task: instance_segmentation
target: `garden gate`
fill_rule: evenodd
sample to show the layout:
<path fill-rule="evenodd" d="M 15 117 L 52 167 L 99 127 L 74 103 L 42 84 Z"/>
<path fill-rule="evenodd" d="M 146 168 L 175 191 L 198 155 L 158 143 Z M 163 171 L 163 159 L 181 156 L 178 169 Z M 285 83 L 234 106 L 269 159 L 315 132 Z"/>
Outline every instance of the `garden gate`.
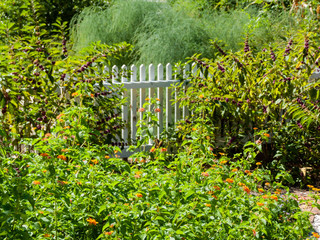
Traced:
<path fill-rule="evenodd" d="M 177 75 L 173 73 L 173 67 L 169 62 L 165 67 L 161 64 L 158 65 L 156 71 L 154 65 L 150 64 L 147 70 L 144 64 L 139 67 L 139 73 L 136 66 L 132 65 L 129 70 L 125 65 L 121 67 L 120 72 L 117 66 L 112 67 L 112 84 L 123 84 L 126 91 L 122 97 L 127 99 L 127 103 L 123 105 L 121 110 L 122 118 L 126 126 L 122 131 L 121 137 L 126 145 L 136 139 L 137 126 L 138 120 L 143 118 L 143 112 L 137 112 L 143 106 L 146 101 L 146 97 L 158 98 L 160 107 L 160 112 L 157 113 L 158 121 L 158 127 L 152 129 L 155 136 L 159 138 L 164 129 L 168 129 L 174 126 L 177 121 L 184 119 L 190 113 L 186 107 L 179 108 L 179 101 L 172 104 L 172 100 L 176 99 L 178 92 L 178 88 L 173 86 L 182 82 L 177 79 Z M 119 157 L 126 158 L 128 157 L 133 153 L 128 151 L 126 146 Z M 187 64 L 182 73 L 183 79 L 186 79 L 190 66 Z M 149 142 L 145 148 L 146 149 L 150 149 L 153 143 L 150 139 Z M 197 69 L 195 63 L 192 66 L 192 73 L 196 73 Z M 128 72 L 128 69 L 131 76 L 127 77 L 122 73 Z M 185 91 L 187 81 L 184 81 L 182 87 Z M 106 86 L 111 85 L 108 83 L 103 84 Z M 149 106 L 147 110 L 151 110 L 151 106 Z"/>

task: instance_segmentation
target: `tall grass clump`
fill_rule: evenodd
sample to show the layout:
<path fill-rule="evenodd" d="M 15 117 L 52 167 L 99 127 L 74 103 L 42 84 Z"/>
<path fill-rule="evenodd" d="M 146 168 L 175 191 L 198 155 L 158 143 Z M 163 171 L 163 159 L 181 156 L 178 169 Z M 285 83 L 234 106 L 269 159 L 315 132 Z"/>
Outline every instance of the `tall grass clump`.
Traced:
<path fill-rule="evenodd" d="M 238 51 L 243 48 L 243 40 L 246 35 L 250 35 L 251 40 L 252 40 L 250 44 L 252 49 L 260 50 L 268 44 L 284 41 L 284 36 L 295 34 L 299 28 L 299 21 L 292 15 L 288 12 L 267 11 L 255 8 L 249 8 L 245 10 L 239 9 L 229 12 L 207 11 L 204 14 L 202 18 L 212 39 L 218 39 L 225 43 L 227 49 L 234 51 Z"/>
<path fill-rule="evenodd" d="M 121 0 L 116 2 L 109 8 L 100 12 L 95 8 L 88 8 L 80 14 L 73 20 L 72 27 L 72 35 L 74 43 L 74 50 L 78 53 L 93 42 L 98 41 L 109 44 L 121 42 L 128 42 L 136 46 L 133 53 L 122 61 L 127 64 L 141 62 L 147 63 L 174 62 L 184 59 L 196 52 L 209 53 L 210 51 L 209 41 L 210 37 L 206 32 L 200 21 L 177 11 L 168 4 L 164 3 L 149 2 L 140 0 L 133 1 Z"/>
<path fill-rule="evenodd" d="M 225 48 L 235 52 L 243 48 L 243 43 L 246 36 L 250 35 L 252 50 L 260 50 L 270 43 L 283 41 L 283 36 L 296 32 L 299 27 L 299 22 L 288 12 L 267 11 L 260 8 L 236 9 L 228 12 L 215 10 L 211 8 L 204 9 L 196 1 L 177 1 L 173 4 L 166 2 L 151 2 L 140 0 L 118 0 L 112 6 L 104 10 L 92 7 L 86 9 L 74 19 L 71 25 L 75 53 L 79 53 L 93 42 L 100 41 L 109 45 L 121 42 L 128 42 L 134 46 L 133 51 L 120 59 L 112 62 L 118 65 L 135 63 L 140 64 L 176 62 L 182 61 L 196 53 L 200 53 L 205 57 L 213 57 L 215 49 L 210 47 L 210 39 L 221 41 Z"/>

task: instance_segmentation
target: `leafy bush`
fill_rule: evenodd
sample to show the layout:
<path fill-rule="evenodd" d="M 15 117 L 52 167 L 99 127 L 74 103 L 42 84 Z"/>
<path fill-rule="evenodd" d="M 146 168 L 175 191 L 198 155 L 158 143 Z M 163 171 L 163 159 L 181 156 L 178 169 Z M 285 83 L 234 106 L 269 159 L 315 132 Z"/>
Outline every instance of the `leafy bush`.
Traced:
<path fill-rule="evenodd" d="M 108 62 L 108 58 L 119 56 L 123 52 L 130 48 L 127 44 L 111 46 L 97 44 L 90 51 L 90 55 L 81 59 L 68 56 L 67 42 L 65 36 L 65 25 L 57 24 L 57 31 L 54 38 L 48 38 L 46 30 L 39 26 L 35 26 L 35 32 L 18 39 L 14 37 L 8 39 L 8 45 L 2 46 L 0 56 L 1 81 L 0 102 L 1 113 L 0 118 L 0 124 L 2 128 L 1 141 L 9 141 L 14 145 L 16 150 L 20 149 L 19 140 L 26 137 L 37 137 L 42 132 L 50 132 L 54 119 L 67 107 L 73 102 L 93 109 L 97 121 L 91 124 L 96 126 L 91 141 L 111 142 L 120 131 L 121 123 L 117 124 L 108 120 L 114 117 L 114 110 L 119 109 L 123 101 L 119 97 L 121 90 L 117 87 L 106 88 L 102 83 L 111 78 L 109 72 L 103 73 L 100 67 Z M 78 102 L 74 100 L 77 96 L 81 96 Z M 9 29 L 4 29 L 9 35 Z M 30 31 L 30 27 L 25 28 Z"/>
<path fill-rule="evenodd" d="M 312 32 L 307 35 L 298 37 L 290 40 L 286 48 L 277 47 L 262 50 L 255 55 L 246 40 L 244 51 L 234 54 L 225 52 L 218 46 L 221 52 L 221 57 L 215 61 L 208 59 L 199 59 L 198 54 L 191 58 L 191 62 L 195 62 L 199 68 L 196 75 L 191 77 L 191 83 L 187 92 L 182 94 L 180 98 L 182 105 L 187 105 L 195 112 L 194 121 L 201 117 L 206 121 L 210 129 L 214 129 L 212 142 L 225 138 L 225 143 L 222 147 L 232 149 L 237 152 L 241 144 L 253 139 L 254 128 L 261 129 L 267 129 L 271 137 L 269 143 L 264 146 L 264 162 L 269 164 L 275 172 L 283 166 L 289 171 L 300 166 L 311 166 L 317 172 L 318 160 L 316 156 L 320 149 L 317 143 L 319 127 L 319 115 L 318 108 L 319 96 L 318 81 L 310 81 L 310 77 L 319 65 L 319 37 L 317 33 Z"/>

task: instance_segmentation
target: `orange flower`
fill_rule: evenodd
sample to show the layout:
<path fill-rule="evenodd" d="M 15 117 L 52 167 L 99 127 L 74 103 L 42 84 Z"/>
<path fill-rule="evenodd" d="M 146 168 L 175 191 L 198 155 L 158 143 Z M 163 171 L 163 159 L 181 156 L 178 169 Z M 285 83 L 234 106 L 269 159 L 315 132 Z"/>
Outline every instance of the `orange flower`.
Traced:
<path fill-rule="evenodd" d="M 248 170 L 245 170 L 245 173 L 249 175 L 249 176 L 253 174 Z"/>
<path fill-rule="evenodd" d="M 204 205 L 207 207 L 211 207 L 211 204 L 207 203 Z"/>
<path fill-rule="evenodd" d="M 224 164 L 228 162 L 227 160 L 224 160 L 220 162 L 220 164 Z"/>
<path fill-rule="evenodd" d="M 231 172 L 237 172 L 239 170 L 236 168 L 231 170 L 233 171 Z"/>
<path fill-rule="evenodd" d="M 70 129 L 70 126 L 65 126 L 64 129 Z"/>
<path fill-rule="evenodd" d="M 66 161 L 66 156 L 62 155 L 58 155 L 57 158 L 62 160 Z"/>
<path fill-rule="evenodd" d="M 151 99 L 148 97 L 144 99 L 146 100 L 144 101 L 149 101 Z"/>
<path fill-rule="evenodd" d="M 44 237 L 48 238 L 52 236 L 51 235 L 47 233 L 43 235 L 45 236 Z"/>
<path fill-rule="evenodd" d="M 155 111 L 156 112 L 161 112 L 161 109 L 160 108 L 156 108 Z"/>
<path fill-rule="evenodd" d="M 103 234 L 111 236 L 114 231 L 108 231 L 110 232 L 106 232 Z"/>
<path fill-rule="evenodd" d="M 162 148 L 161 147 L 160 152 L 167 152 L 167 148 Z"/>
<path fill-rule="evenodd" d="M 270 134 L 266 133 L 264 133 L 264 136 L 269 137 L 270 137 Z"/>
<path fill-rule="evenodd" d="M 245 184 L 240 182 L 239 181 L 238 186 L 245 186 Z"/>
<path fill-rule="evenodd" d="M 260 188 L 257 190 L 261 193 L 265 192 L 264 191 L 264 189 Z"/>
<path fill-rule="evenodd" d="M 107 159 L 111 158 L 107 155 L 104 157 Z"/>
<path fill-rule="evenodd" d="M 203 98 L 205 97 L 203 96 L 202 94 L 198 97 L 202 99 Z"/>
<path fill-rule="evenodd" d="M 252 129 L 256 130 L 259 128 L 255 127 Z"/>
<path fill-rule="evenodd" d="M 78 95 L 77 91 L 76 93 L 75 91 L 74 94 L 73 92 L 71 96 L 74 97 Z"/>
<path fill-rule="evenodd" d="M 267 199 L 270 197 L 267 195 L 263 195 L 262 198 Z"/>
<path fill-rule="evenodd" d="M 207 177 L 209 176 L 209 173 L 205 172 L 202 172 L 201 175 Z"/>
<path fill-rule="evenodd" d="M 93 162 L 91 163 L 98 164 L 99 161 L 96 159 L 90 161 Z"/>
<path fill-rule="evenodd" d="M 256 232 L 253 228 L 252 230 L 254 238 L 256 236 Z"/>
<path fill-rule="evenodd" d="M 32 182 L 32 184 L 37 185 L 41 184 L 39 183 L 41 182 L 36 180 Z"/>
<path fill-rule="evenodd" d="M 248 195 L 250 192 L 250 190 L 247 186 L 243 186 L 243 190 L 246 192 L 247 192 Z"/>
<path fill-rule="evenodd" d="M 220 188 L 221 187 L 217 186 L 212 187 L 216 190 L 220 190 Z"/>
<path fill-rule="evenodd" d="M 144 196 L 140 193 L 137 193 L 136 196 L 140 198 Z"/>
<path fill-rule="evenodd" d="M 270 186 L 270 183 L 268 182 L 265 183 L 266 186 Z"/>
<path fill-rule="evenodd" d="M 192 131 L 196 131 L 198 129 L 196 128 L 192 128 Z"/>
<path fill-rule="evenodd" d="M 93 99 L 94 96 L 95 95 L 91 93 L 90 95 Z"/>
<path fill-rule="evenodd" d="M 274 195 L 273 195 L 271 196 L 270 197 L 270 198 L 277 201 L 278 199 L 278 197 Z"/>
<path fill-rule="evenodd" d="M 263 164 L 261 162 L 257 162 L 256 165 L 258 166 Z"/>
<path fill-rule="evenodd" d="M 68 152 L 69 150 L 67 149 L 63 149 L 60 151 L 64 152 Z"/>
<path fill-rule="evenodd" d="M 144 112 L 145 110 L 145 108 L 141 108 L 137 111 L 140 112 Z"/>
<path fill-rule="evenodd" d="M 153 146 L 150 150 L 151 153 L 155 151 L 156 150 Z"/>
<path fill-rule="evenodd" d="M 318 233 L 314 232 L 312 232 L 313 237 L 318 238 L 320 238 L 320 235 Z"/>
<path fill-rule="evenodd" d="M 89 225 L 96 225 L 99 223 L 94 219 L 91 218 L 91 216 L 88 220 L 87 218 L 87 222 L 89 222 Z"/>
<path fill-rule="evenodd" d="M 137 174 L 133 176 L 137 179 L 142 177 L 140 176 L 142 175 Z"/>
<path fill-rule="evenodd" d="M 235 181 L 232 179 L 228 178 L 225 180 L 229 183 L 233 183 Z"/>
<path fill-rule="evenodd" d="M 66 181 L 62 181 L 58 180 L 57 182 L 61 184 L 61 185 L 65 185 L 69 183 Z"/>
<path fill-rule="evenodd" d="M 282 192 L 277 191 L 273 192 L 276 194 L 280 194 Z"/>
<path fill-rule="evenodd" d="M 160 101 L 160 99 L 158 98 L 156 98 L 156 101 Z"/>
<path fill-rule="evenodd" d="M 257 205 L 260 206 L 264 206 L 264 203 L 258 202 L 257 201 Z"/>
<path fill-rule="evenodd" d="M 58 115 L 57 118 L 58 119 L 59 119 L 66 114 L 62 114 L 62 113 Z"/>
<path fill-rule="evenodd" d="M 41 153 L 40 156 L 45 157 L 49 156 L 49 154 L 45 153 Z"/>

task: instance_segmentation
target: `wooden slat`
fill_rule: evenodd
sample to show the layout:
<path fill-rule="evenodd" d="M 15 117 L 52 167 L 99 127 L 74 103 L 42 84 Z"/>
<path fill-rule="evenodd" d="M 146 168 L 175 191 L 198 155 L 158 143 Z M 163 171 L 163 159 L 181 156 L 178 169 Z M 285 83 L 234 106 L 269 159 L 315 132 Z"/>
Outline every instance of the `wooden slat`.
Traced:
<path fill-rule="evenodd" d="M 175 101 L 174 106 L 174 123 L 176 127 L 178 121 L 180 120 L 181 116 L 181 110 L 179 106 L 180 102 L 181 101 L 177 101 L 178 97 L 179 91 L 177 87 L 175 87 L 174 90 L 174 97 Z M 177 72 L 174 77 L 175 79 L 176 81 L 177 79 L 176 80 L 177 77 Z"/>
<path fill-rule="evenodd" d="M 140 67 L 140 83 L 144 84 L 145 82 L 146 84 L 146 77 L 145 66 L 142 64 Z M 145 90 L 146 89 L 142 88 L 140 90 L 140 106 L 138 107 L 143 108 L 143 105 L 145 101 Z M 140 112 L 140 120 L 144 119 L 143 118 L 143 112 Z"/>
<path fill-rule="evenodd" d="M 122 120 L 123 120 L 125 125 L 123 129 L 122 130 L 122 138 L 124 139 L 124 143 L 127 144 L 128 142 L 128 106 L 127 102 L 123 105 L 122 106 Z M 128 82 L 127 75 L 127 68 L 124 64 L 121 69 L 122 69 L 121 83 Z M 126 102 L 128 99 L 127 100 L 128 94 L 128 90 L 125 90 L 123 94 L 122 98 L 127 99 Z"/>
<path fill-rule="evenodd" d="M 173 124 L 172 117 L 172 113 L 171 96 L 172 91 L 171 89 L 167 87 L 166 90 L 166 130 L 168 130 L 169 126 L 171 126 Z M 166 66 L 166 80 L 172 82 L 170 81 L 172 78 L 172 68 L 171 64 L 168 63 Z"/>
<path fill-rule="evenodd" d="M 131 133 L 131 138 L 134 142 L 136 140 L 136 136 L 137 126 L 136 128 L 137 122 L 137 89 L 131 89 L 131 97 L 130 101 L 131 117 L 130 121 Z M 130 77 L 131 83 L 137 82 L 137 69 L 135 65 L 132 65 L 131 68 L 131 79 Z"/>
<path fill-rule="evenodd" d="M 163 88 L 159 87 L 161 88 L 157 88 L 157 97 L 160 101 L 159 100 L 160 109 L 161 111 L 157 113 L 157 116 L 159 121 L 159 125 L 157 131 L 157 138 L 160 139 L 160 134 L 162 133 L 163 129 L 163 112 L 164 114 L 163 101 L 164 98 L 163 93 Z M 162 78 L 163 80 L 163 65 L 161 64 L 159 64 L 157 68 L 157 78 L 159 82 Z"/>
<path fill-rule="evenodd" d="M 154 70 L 155 72 L 154 66 L 155 65 L 151 64 L 149 66 L 149 82 L 154 82 L 155 80 L 155 74 Z M 148 91 L 148 96 L 150 99 L 153 98 L 154 92 L 154 88 L 150 87 Z M 153 108 L 153 107 L 150 103 L 149 107 L 149 111 L 151 112 Z M 155 134 L 156 128 L 157 127 L 153 126 L 153 134 Z M 149 144 L 153 144 L 153 142 L 151 138 L 149 138 Z M 148 126 L 149 128 L 152 126 Z M 151 120 L 150 118 L 149 121 Z"/>
<path fill-rule="evenodd" d="M 191 65 L 187 64 L 184 69 L 183 72 L 183 79 L 187 79 L 189 76 L 190 66 Z M 190 114 L 189 110 L 187 106 L 183 106 L 182 113 L 182 118 L 185 119 L 186 119 L 186 117 L 190 115 Z M 187 86 L 183 86 L 182 89 L 182 90 L 184 94 L 184 96 L 187 90 Z"/>

